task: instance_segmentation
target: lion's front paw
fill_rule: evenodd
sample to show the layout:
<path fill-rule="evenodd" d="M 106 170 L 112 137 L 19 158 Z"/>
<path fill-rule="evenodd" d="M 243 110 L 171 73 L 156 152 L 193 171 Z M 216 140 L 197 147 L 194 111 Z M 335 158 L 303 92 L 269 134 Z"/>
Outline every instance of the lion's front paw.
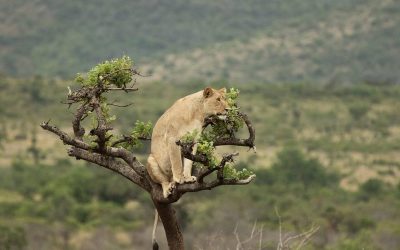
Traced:
<path fill-rule="evenodd" d="M 196 182 L 197 180 L 198 179 L 194 176 L 186 176 L 185 178 L 184 176 L 184 180 L 187 184 L 188 183 Z"/>
<path fill-rule="evenodd" d="M 164 198 L 168 198 L 169 195 L 171 195 L 176 186 L 175 183 L 176 182 L 170 182 L 170 183 L 163 185 L 162 184 L 163 190 L 163 194 Z"/>

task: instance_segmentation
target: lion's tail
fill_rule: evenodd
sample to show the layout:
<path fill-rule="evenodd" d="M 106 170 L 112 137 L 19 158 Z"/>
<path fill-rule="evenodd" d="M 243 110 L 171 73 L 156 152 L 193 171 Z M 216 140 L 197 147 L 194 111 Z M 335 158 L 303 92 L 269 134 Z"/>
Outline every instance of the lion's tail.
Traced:
<path fill-rule="evenodd" d="M 153 227 L 152 238 L 152 242 L 153 250 L 158 250 L 159 248 L 158 244 L 156 240 L 156 229 L 158 224 L 159 216 L 157 211 L 155 208 L 155 215 Z"/>

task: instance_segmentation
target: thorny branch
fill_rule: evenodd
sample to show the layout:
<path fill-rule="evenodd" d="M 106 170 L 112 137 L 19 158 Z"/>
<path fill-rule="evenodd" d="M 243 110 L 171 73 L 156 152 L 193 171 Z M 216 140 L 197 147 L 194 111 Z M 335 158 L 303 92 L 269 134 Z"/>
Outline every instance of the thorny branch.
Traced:
<path fill-rule="evenodd" d="M 123 135 L 121 139 L 119 139 L 112 143 L 112 147 L 114 147 L 122 143 L 129 142 L 127 143 L 132 142 L 133 142 L 135 138 L 131 137 L 133 136 Z M 148 137 L 138 137 L 137 139 L 145 141 L 149 141 L 152 139 Z"/>
<path fill-rule="evenodd" d="M 245 245 L 253 244 L 253 247 L 250 249 L 254 249 L 255 245 L 254 244 L 255 239 L 256 241 L 257 234 L 258 236 L 258 249 L 260 250 L 263 248 L 262 247 L 263 225 L 260 226 L 258 230 L 256 230 L 257 228 L 257 221 L 255 221 L 252 228 L 251 232 L 248 238 L 244 240 L 241 240 L 238 231 L 238 223 L 236 223 L 233 233 L 235 237 L 237 243 L 236 246 L 236 250 L 241 250 L 248 249 L 248 246 Z"/>
<path fill-rule="evenodd" d="M 315 227 L 314 225 L 308 230 L 305 232 L 291 236 L 287 237 L 283 240 L 282 233 L 282 222 L 277 208 L 275 208 L 275 212 L 278 218 L 279 226 L 279 241 L 277 246 L 277 250 L 288 250 L 293 249 L 300 250 L 311 238 L 319 229 L 321 227 L 317 226 Z"/>

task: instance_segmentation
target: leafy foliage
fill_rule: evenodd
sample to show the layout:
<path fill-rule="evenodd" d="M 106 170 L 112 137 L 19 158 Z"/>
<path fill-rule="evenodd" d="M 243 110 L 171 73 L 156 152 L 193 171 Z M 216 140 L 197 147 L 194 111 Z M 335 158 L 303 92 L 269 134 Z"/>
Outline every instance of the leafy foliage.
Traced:
<path fill-rule="evenodd" d="M 360 199 L 365 201 L 371 199 L 372 197 L 376 197 L 380 195 L 383 191 L 385 186 L 383 181 L 379 179 L 374 178 L 367 180 L 367 181 L 360 185 L 358 194 Z"/>
<path fill-rule="evenodd" d="M 281 181 L 285 183 L 301 183 L 305 188 L 309 187 L 318 186 L 328 186 L 332 184 L 337 184 L 338 178 L 335 174 L 327 172 L 320 162 L 316 159 L 312 158 L 308 158 L 296 147 L 290 146 L 285 148 L 277 155 L 278 159 L 272 166 L 272 171 L 274 171 L 276 176 L 280 178 L 276 181 Z"/>
<path fill-rule="evenodd" d="M 117 119 L 116 115 L 111 113 L 112 111 L 105 93 L 111 90 L 108 88 L 113 85 L 122 90 L 127 90 L 126 85 L 132 81 L 133 74 L 135 74 L 132 68 L 133 62 L 128 56 L 121 57 L 100 63 L 90 70 L 85 77 L 79 74 L 75 80 L 82 87 L 76 92 L 69 94 L 73 97 L 74 95 L 79 96 L 79 101 L 85 103 L 91 102 L 87 96 L 80 97 L 79 91 L 89 91 L 94 90 L 99 91 L 98 101 L 100 106 L 101 114 L 93 108 L 86 111 L 86 116 L 91 118 L 91 123 L 92 131 L 96 130 L 99 126 L 99 121 L 104 120 L 107 126 L 109 124 Z M 146 122 L 136 121 L 134 128 L 131 131 L 129 136 L 124 142 L 120 143 L 120 146 L 130 149 L 137 148 L 142 145 L 140 139 L 150 138 L 152 126 L 152 122 Z M 85 140 L 91 147 L 95 148 L 97 143 L 96 138 L 92 133 L 84 135 Z M 111 146 L 112 142 L 110 140 L 113 136 L 110 131 L 107 131 L 107 144 Z"/>
<path fill-rule="evenodd" d="M 75 79 L 75 81 L 79 83 L 83 86 L 94 86 L 100 83 L 100 82 L 105 85 L 114 85 L 121 88 L 125 86 L 132 81 L 132 76 L 131 71 L 133 64 L 132 60 L 127 56 L 123 56 L 123 57 L 105 61 L 97 65 L 88 72 L 86 76 L 83 76 L 79 73 Z"/>
<path fill-rule="evenodd" d="M 201 136 L 197 142 L 198 147 L 197 150 L 198 153 L 206 156 L 210 164 L 211 169 L 212 168 L 217 166 L 220 164 L 216 155 L 215 154 L 215 148 L 212 141 L 207 140 L 208 138 Z"/>
<path fill-rule="evenodd" d="M 252 175 L 254 175 L 254 172 L 245 168 L 244 168 L 241 170 L 237 170 L 232 164 L 228 163 L 227 163 L 224 168 L 224 169 L 223 173 L 225 178 L 232 179 L 241 180 L 246 179 Z"/>
<path fill-rule="evenodd" d="M 142 138 L 150 138 L 151 136 L 152 124 L 149 120 L 147 123 L 137 120 L 134 127 L 131 131 L 130 134 L 130 139 L 125 142 L 119 145 L 129 150 L 143 146 L 140 140 Z"/>
<path fill-rule="evenodd" d="M 226 100 L 229 106 L 229 110 L 226 112 L 225 116 L 220 119 L 216 119 L 213 123 L 210 130 L 203 133 L 205 138 L 209 139 L 221 137 L 230 137 L 234 136 L 234 134 L 238 132 L 241 127 L 242 129 L 244 122 L 239 113 L 239 108 L 237 104 L 237 99 L 239 95 L 240 91 L 232 87 L 226 94 Z"/>
<path fill-rule="evenodd" d="M 16 227 L 9 227 L 1 225 L 0 226 L 0 245 L 3 247 L 1 248 L 7 250 L 12 249 L 21 250 L 25 248 L 27 244 L 26 238 L 25 237 L 25 233 L 23 229 L 24 228 Z"/>

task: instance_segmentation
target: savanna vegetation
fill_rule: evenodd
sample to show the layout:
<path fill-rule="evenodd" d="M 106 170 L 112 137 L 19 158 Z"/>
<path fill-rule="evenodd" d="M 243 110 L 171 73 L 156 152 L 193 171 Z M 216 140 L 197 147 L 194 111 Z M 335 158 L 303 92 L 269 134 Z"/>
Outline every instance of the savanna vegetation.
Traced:
<path fill-rule="evenodd" d="M 245 168 L 257 173 L 256 183 L 243 187 L 225 187 L 184 197 L 177 205 L 178 211 L 188 245 L 202 249 L 236 247 L 236 236 L 243 240 L 250 236 L 254 223 L 257 232 L 263 231 L 261 243 L 263 249 L 276 249 L 279 239 L 279 217 L 281 222 L 283 238 L 303 232 L 313 226 L 320 226 L 308 245 L 308 249 L 397 249 L 399 245 L 400 194 L 399 177 L 400 160 L 398 156 L 400 137 L 399 103 L 400 87 L 388 84 L 323 85 L 303 84 L 248 84 L 240 86 L 240 106 L 252 119 L 257 131 L 257 153 L 241 153 L 241 161 L 236 162 L 239 169 Z M 21 249 L 125 249 L 150 247 L 151 223 L 154 215 L 151 201 L 148 196 L 119 176 L 96 166 L 66 158 L 65 148 L 53 137 L 39 130 L 40 122 L 50 117 L 60 123 L 60 127 L 67 128 L 71 119 L 67 105 L 58 104 L 69 90 L 75 88 L 72 82 L 38 77 L 22 79 L 4 77 L 0 79 L 1 154 L 0 197 L 0 245 Z M 112 107 L 119 119 L 120 129 L 130 127 L 138 119 L 155 122 L 162 112 L 178 98 L 206 86 L 200 82 L 191 82 L 178 87 L 157 82 L 142 84 L 138 80 L 139 91 L 132 95 L 115 95 L 109 98 L 117 104 L 133 104 L 122 112 L 119 107 Z M 245 249 L 254 248 L 259 244 L 259 233 L 244 245 Z M 141 159 L 146 159 L 149 144 L 139 150 Z M 216 87 L 231 86 L 224 81 L 210 84 Z"/>

